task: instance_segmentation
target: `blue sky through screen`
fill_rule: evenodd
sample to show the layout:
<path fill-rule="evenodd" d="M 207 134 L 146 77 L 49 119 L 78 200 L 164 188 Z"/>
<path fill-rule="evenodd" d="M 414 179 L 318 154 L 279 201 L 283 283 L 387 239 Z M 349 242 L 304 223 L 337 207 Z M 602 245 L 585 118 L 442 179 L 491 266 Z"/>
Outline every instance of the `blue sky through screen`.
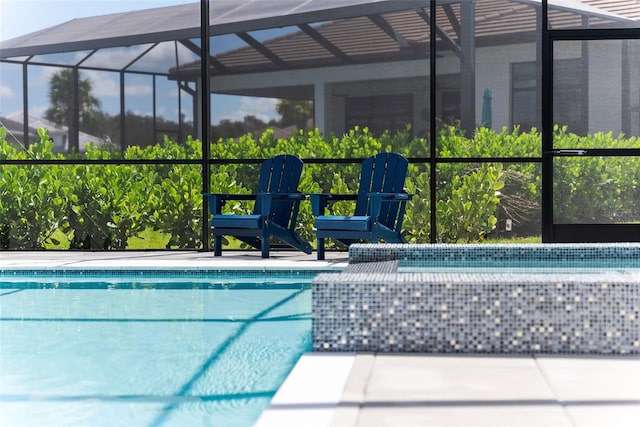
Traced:
<path fill-rule="evenodd" d="M 0 42 L 7 40 L 78 18 L 198 2 L 191 0 L 0 0 Z M 222 119 L 241 120 L 247 115 L 253 115 L 265 121 L 277 118 L 275 107 L 277 100 L 231 96 L 216 96 L 212 97 L 212 123 L 216 124 Z M 0 116 L 9 116 L 22 113 L 20 67 L 0 64 Z M 102 110 L 110 114 L 118 114 L 119 107 L 118 73 L 96 72 L 86 72 L 85 77 L 91 80 L 94 93 L 100 100 Z M 30 72 L 29 91 L 29 110 L 31 115 L 43 116 L 49 104 L 48 95 L 48 82 L 52 74 L 60 69 L 52 67 L 34 67 L 38 69 Z M 141 115 L 152 115 L 151 80 L 131 77 L 126 80 L 127 90 L 126 109 Z M 167 105 L 159 105 L 157 114 L 169 120 L 175 120 L 177 116 L 177 89 L 162 94 Z M 188 117 L 192 117 L 191 102 L 185 102 L 183 96 L 183 111 Z M 217 51 L 216 46 L 212 45 L 212 50 Z"/>

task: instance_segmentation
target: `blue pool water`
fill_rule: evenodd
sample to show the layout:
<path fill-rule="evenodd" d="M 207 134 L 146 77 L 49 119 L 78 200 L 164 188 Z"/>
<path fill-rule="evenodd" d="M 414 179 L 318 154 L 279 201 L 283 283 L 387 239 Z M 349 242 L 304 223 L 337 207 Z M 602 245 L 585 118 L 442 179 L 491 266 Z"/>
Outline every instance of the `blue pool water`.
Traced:
<path fill-rule="evenodd" d="M 311 349 L 311 274 L 292 277 L 257 277 L 221 276 L 214 278 L 163 278 L 115 277 L 82 279 L 17 277 L 0 278 L 0 426 L 25 426 L 145 426 L 251 426 L 265 408 L 301 354 Z"/>
<path fill-rule="evenodd" d="M 538 263 L 538 266 L 533 263 L 528 266 L 519 265 L 513 266 L 457 266 L 433 266 L 413 265 L 406 263 L 400 263 L 397 269 L 397 273 L 427 273 L 478 274 L 514 274 L 537 275 L 567 274 L 578 275 L 636 275 L 640 274 L 640 268 L 626 267 L 614 267 L 610 268 L 586 266 L 568 266 L 561 264 L 553 265 Z"/>

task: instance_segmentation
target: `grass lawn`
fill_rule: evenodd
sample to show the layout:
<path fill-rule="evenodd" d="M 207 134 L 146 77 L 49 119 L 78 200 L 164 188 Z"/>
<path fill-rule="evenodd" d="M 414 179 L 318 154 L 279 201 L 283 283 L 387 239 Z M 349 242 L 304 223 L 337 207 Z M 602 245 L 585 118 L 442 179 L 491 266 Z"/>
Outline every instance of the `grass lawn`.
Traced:
<path fill-rule="evenodd" d="M 127 249 L 132 250 L 161 249 L 165 249 L 170 237 L 169 235 L 155 231 L 151 228 L 147 228 L 140 236 L 130 238 L 128 241 Z M 60 243 L 56 245 L 52 243 L 45 245 L 45 249 L 51 249 L 60 250 L 69 249 L 70 244 L 65 234 L 58 230 L 53 234 L 52 238 Z"/>
<path fill-rule="evenodd" d="M 170 237 L 168 234 L 155 231 L 151 228 L 148 228 L 138 236 L 129 239 L 127 249 L 130 250 L 150 250 L 165 249 Z M 531 236 L 527 237 L 499 238 L 490 238 L 482 241 L 483 244 L 528 244 L 541 243 L 541 236 Z M 66 237 L 62 232 L 58 231 L 52 237 L 61 243 L 57 245 L 50 244 L 46 245 L 46 249 L 69 249 L 69 242 Z M 242 247 L 241 242 L 233 238 L 228 238 L 229 244 L 228 248 L 239 249 Z"/>
<path fill-rule="evenodd" d="M 542 242 L 541 236 L 529 236 L 527 237 L 503 238 L 490 238 L 483 241 L 480 243 L 491 244 L 533 244 Z"/>
<path fill-rule="evenodd" d="M 148 227 L 140 236 L 130 238 L 128 241 L 127 249 L 135 250 L 156 249 L 165 249 L 168 242 L 170 238 L 170 235 L 158 232 Z"/>

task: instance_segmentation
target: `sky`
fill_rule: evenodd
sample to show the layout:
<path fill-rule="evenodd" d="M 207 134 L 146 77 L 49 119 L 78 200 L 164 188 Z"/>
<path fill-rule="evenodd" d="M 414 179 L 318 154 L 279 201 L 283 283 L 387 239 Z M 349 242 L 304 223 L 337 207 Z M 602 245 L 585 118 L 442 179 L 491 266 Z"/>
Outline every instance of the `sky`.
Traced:
<path fill-rule="evenodd" d="M 0 40 L 5 40 L 68 21 L 75 18 L 101 15 L 112 13 L 160 7 L 197 2 L 193 0 L 132 0 L 128 1 L 118 0 L 0 0 Z"/>
<path fill-rule="evenodd" d="M 197 2 L 196 0 L 15 0 L 0 0 L 0 42 L 78 18 L 121 12 Z M 212 102 L 213 123 L 217 123 L 222 118 L 241 120 L 246 115 L 253 115 L 266 121 L 276 117 L 274 110 L 275 100 L 256 99 L 243 97 L 215 96 Z M 0 64 L 0 115 L 9 116 L 21 111 L 22 105 L 18 98 L 20 83 L 16 84 L 13 74 Z M 102 88 L 102 93 L 98 93 L 104 109 L 111 113 L 119 107 L 113 81 L 98 81 L 99 77 L 92 76 L 94 88 L 98 87 Z M 149 89 L 142 84 L 137 87 L 131 87 L 129 93 L 138 93 L 140 98 L 138 103 L 132 102 L 131 110 L 139 114 L 150 114 Z M 29 100 L 30 114 L 42 115 L 47 107 L 46 90 L 41 90 L 41 96 Z M 43 84 L 50 76 L 45 69 L 40 80 Z M 37 88 L 38 81 L 30 82 L 30 87 Z M 176 113 L 166 112 L 169 119 Z M 177 91 L 173 94 L 177 96 Z"/>

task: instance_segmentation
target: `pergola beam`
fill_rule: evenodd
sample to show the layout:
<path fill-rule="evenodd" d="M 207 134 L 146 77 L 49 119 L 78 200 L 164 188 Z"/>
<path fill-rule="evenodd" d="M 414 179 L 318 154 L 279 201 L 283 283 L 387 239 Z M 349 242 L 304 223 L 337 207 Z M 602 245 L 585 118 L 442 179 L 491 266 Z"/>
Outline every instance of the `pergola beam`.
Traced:
<path fill-rule="evenodd" d="M 301 24 L 297 27 L 311 37 L 311 38 L 336 57 L 345 62 L 352 62 L 351 58 L 340 49 L 337 46 L 308 24 Z"/>
<path fill-rule="evenodd" d="M 437 24 L 434 29 L 437 36 L 439 36 L 451 49 L 455 53 L 458 58 L 461 58 L 461 48 L 459 44 L 445 31 Z M 421 9 L 416 9 L 416 13 L 429 25 L 431 20 L 429 14 L 420 8 Z"/>
<path fill-rule="evenodd" d="M 211 65 L 222 73 L 229 73 L 232 71 L 213 56 L 209 55 L 208 59 L 210 64 Z M 195 44 L 191 41 L 187 39 L 184 39 L 179 41 L 181 44 L 197 55 L 202 58 L 202 53 L 200 48 Z"/>
<path fill-rule="evenodd" d="M 446 4 L 442 6 L 442 7 L 453 29 L 453 30 L 458 37 L 459 39 L 461 36 L 461 27 L 459 22 L 453 9 L 450 4 Z"/>
<path fill-rule="evenodd" d="M 410 46 L 409 42 L 397 31 L 393 27 L 386 19 L 380 15 L 369 15 L 366 17 L 370 20 L 394 40 L 399 45 L 401 49 L 408 49 Z"/>
<path fill-rule="evenodd" d="M 239 38 L 252 47 L 273 63 L 277 66 L 285 68 L 290 68 L 289 65 L 276 54 L 252 36 L 245 32 L 240 32 L 236 34 Z"/>

